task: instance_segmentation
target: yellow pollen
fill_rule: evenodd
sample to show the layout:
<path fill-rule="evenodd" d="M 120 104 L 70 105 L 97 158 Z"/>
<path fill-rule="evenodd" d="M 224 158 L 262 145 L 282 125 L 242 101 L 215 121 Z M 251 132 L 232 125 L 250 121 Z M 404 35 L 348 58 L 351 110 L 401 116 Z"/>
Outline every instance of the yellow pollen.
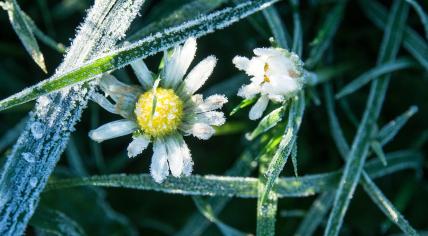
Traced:
<path fill-rule="evenodd" d="M 264 81 L 262 82 L 270 82 L 270 79 L 269 78 L 266 74 L 267 70 L 269 69 L 269 65 L 266 63 L 265 62 L 264 69 Z"/>
<path fill-rule="evenodd" d="M 136 104 L 135 113 L 138 124 L 141 130 L 146 134 L 152 137 L 161 137 L 169 134 L 176 130 L 182 121 L 183 111 L 183 102 L 175 93 L 173 89 L 156 88 L 155 95 L 152 89 L 140 95 Z"/>

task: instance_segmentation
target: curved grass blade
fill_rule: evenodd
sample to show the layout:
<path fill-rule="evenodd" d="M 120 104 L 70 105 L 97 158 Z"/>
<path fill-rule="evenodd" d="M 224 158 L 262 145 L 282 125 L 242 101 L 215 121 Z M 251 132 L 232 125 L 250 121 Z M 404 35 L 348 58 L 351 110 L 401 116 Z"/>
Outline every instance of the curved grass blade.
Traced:
<path fill-rule="evenodd" d="M 193 200 L 199 211 L 202 214 L 210 221 L 215 224 L 222 233 L 225 236 L 241 236 L 248 235 L 224 223 L 220 220 L 216 216 L 212 207 L 207 200 L 202 198 L 203 197 L 193 197 Z"/>
<path fill-rule="evenodd" d="M 341 179 L 335 198 L 334 204 L 324 234 L 327 235 L 338 235 L 343 222 L 344 217 L 357 184 L 359 181 L 364 164 L 367 157 L 368 149 L 375 123 L 379 115 L 387 89 L 389 81 L 389 76 L 378 80 L 373 80 L 371 89 L 364 114 L 353 143 L 346 162 L 344 173 Z M 378 64 L 394 60 L 398 52 L 402 38 L 408 13 L 408 6 L 401 0 L 396 0 L 393 5 L 390 14 L 378 58 Z"/>
<path fill-rule="evenodd" d="M 270 28 L 275 39 L 278 43 L 281 48 L 287 49 L 289 48 L 288 46 L 286 34 L 285 26 L 281 20 L 281 18 L 278 12 L 274 6 L 270 6 L 272 7 L 267 8 L 262 11 L 267 21 Z"/>
<path fill-rule="evenodd" d="M 59 75 L 54 76 L 5 99 L 0 102 L 0 111 L 35 99 L 40 96 L 48 94 L 66 87 L 85 82 L 95 78 L 103 73 L 109 72 L 123 67 L 137 60 L 164 50 L 184 41 L 189 37 L 199 37 L 219 29 L 222 29 L 270 5 L 279 0 L 256 0 L 240 4 L 232 8 L 227 8 L 210 14 L 206 16 L 202 16 L 187 22 L 176 27 L 172 27 L 164 31 L 145 38 L 139 41 L 91 60 L 78 68 Z"/>
<path fill-rule="evenodd" d="M 47 71 L 43 55 L 40 50 L 37 42 L 33 33 L 31 26 L 27 21 L 25 14 L 21 9 L 16 0 L 7 0 L 1 5 L 8 13 L 9 19 L 12 26 L 26 50 L 39 67 L 47 74 Z"/>
<path fill-rule="evenodd" d="M 410 4 L 412 6 L 419 16 L 421 22 L 425 31 L 425 36 L 428 41 L 428 17 L 427 15 L 417 1 L 413 0 L 406 0 L 406 2 Z"/>
<path fill-rule="evenodd" d="M 37 229 L 50 234 L 55 235 L 60 235 L 81 236 L 86 235 L 82 227 L 75 221 L 63 213 L 59 211 L 51 209 L 42 208 L 38 208 L 29 223 L 31 225 Z"/>
<path fill-rule="evenodd" d="M 233 109 L 230 114 L 230 116 L 234 115 L 235 114 L 240 110 L 251 105 L 256 102 L 257 98 L 258 97 L 253 97 L 255 98 L 246 99 L 242 100 L 240 104 L 234 108 Z"/>
<path fill-rule="evenodd" d="M 140 190 L 160 191 L 165 193 L 174 194 L 204 196 L 218 196 L 246 198 L 258 198 L 258 179 L 249 177 L 207 176 L 200 176 L 196 175 L 178 178 L 168 177 L 163 184 L 156 183 L 149 174 L 134 174 L 130 175 L 122 174 L 111 174 L 106 175 L 64 179 L 50 179 L 45 191 L 50 191 L 82 186 L 92 186 L 135 189 Z M 301 176 L 299 178 L 291 177 L 278 178 L 277 184 L 275 188 L 278 198 L 291 197 L 304 197 L 311 196 L 317 193 L 334 189 L 339 182 L 342 171 L 335 171 L 327 173 Z M 378 178 L 401 170 L 410 169 L 419 169 L 422 161 L 422 155 L 414 151 L 386 154 L 389 165 L 386 167 L 377 159 L 367 162 L 364 169 L 371 178 Z"/>
<path fill-rule="evenodd" d="M 354 92 L 363 86 L 368 83 L 373 79 L 383 75 L 388 74 L 400 70 L 406 69 L 415 66 L 415 64 L 412 60 L 405 58 L 401 58 L 392 62 L 388 62 L 384 64 L 379 65 L 369 70 L 361 75 L 345 86 L 337 93 L 336 98 L 337 99 L 341 98 Z"/>
<path fill-rule="evenodd" d="M 292 51 L 296 53 L 296 54 L 300 56 L 302 55 L 303 47 L 303 34 L 299 9 L 299 1 L 297 0 L 291 0 L 292 9 L 293 13 L 293 28 L 294 26 L 293 33 L 293 40 Z"/>

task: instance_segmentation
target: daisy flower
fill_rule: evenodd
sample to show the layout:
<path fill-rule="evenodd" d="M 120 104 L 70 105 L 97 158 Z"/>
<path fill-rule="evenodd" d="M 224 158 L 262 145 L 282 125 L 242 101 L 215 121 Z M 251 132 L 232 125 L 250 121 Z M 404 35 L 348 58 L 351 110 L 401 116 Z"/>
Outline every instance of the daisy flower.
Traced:
<path fill-rule="evenodd" d="M 242 86 L 238 92 L 238 96 L 248 99 L 254 98 L 260 94 L 260 96 L 257 101 L 250 110 L 249 117 L 252 120 L 256 120 L 260 118 L 267 107 L 269 100 L 276 102 L 283 102 L 303 87 L 303 64 L 297 55 L 281 48 L 257 48 L 253 50 L 255 56 L 250 59 L 240 56 L 234 57 L 233 62 L 238 69 L 246 72 L 247 75 L 251 77 L 251 83 L 246 85 Z"/>
<path fill-rule="evenodd" d="M 224 95 L 213 95 L 206 98 L 199 94 L 194 94 L 205 82 L 211 74 L 216 64 L 217 59 L 213 56 L 209 56 L 198 64 L 185 76 L 188 69 L 195 55 L 197 45 L 195 38 L 190 38 L 181 46 L 175 47 L 172 51 L 164 54 L 164 65 L 159 74 L 155 75 L 150 71 L 142 60 L 135 62 L 131 65 L 141 86 L 123 84 L 111 75 L 105 75 L 100 81 L 100 88 L 107 96 L 95 93 L 91 99 L 111 113 L 121 115 L 123 119 L 108 123 L 90 132 L 89 137 L 98 142 L 117 137 L 132 134 L 133 139 L 127 149 L 129 157 L 135 157 L 148 147 L 149 143 L 153 143 L 153 154 L 150 169 L 151 175 L 155 181 L 159 183 L 163 182 L 170 172 L 174 177 L 187 176 L 191 174 L 193 167 L 193 163 L 189 149 L 182 136 L 192 135 L 200 139 L 207 140 L 216 132 L 212 126 L 219 126 L 225 123 L 224 113 L 217 111 L 228 101 Z M 110 97 L 115 102 L 113 103 L 106 96 Z"/>

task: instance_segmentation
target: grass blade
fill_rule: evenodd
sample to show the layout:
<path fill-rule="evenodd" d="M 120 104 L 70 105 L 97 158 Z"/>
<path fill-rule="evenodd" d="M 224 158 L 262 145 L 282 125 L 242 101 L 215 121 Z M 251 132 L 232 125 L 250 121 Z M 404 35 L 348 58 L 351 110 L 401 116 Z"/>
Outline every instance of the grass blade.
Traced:
<path fill-rule="evenodd" d="M 287 41 L 285 25 L 284 25 L 278 12 L 274 6 L 272 6 L 267 8 L 262 11 L 266 19 L 274 37 L 277 42 L 281 48 L 288 49 L 288 45 Z"/>
<path fill-rule="evenodd" d="M 50 234 L 55 235 L 65 235 L 82 236 L 86 234 L 81 226 L 75 221 L 63 213 L 59 211 L 51 209 L 42 208 L 38 208 L 31 220 L 29 224 L 33 226 L 37 229 Z"/>
<path fill-rule="evenodd" d="M 428 71 L 428 58 L 425 56 L 428 55 L 428 45 L 424 39 L 415 31 L 409 27 L 406 27 L 404 32 L 403 41 L 405 49 Z M 362 9 L 366 15 L 375 25 L 377 27 L 383 30 L 386 26 L 387 22 L 387 12 L 385 8 L 381 4 L 376 1 L 368 0 L 360 0 L 360 4 Z"/>
<path fill-rule="evenodd" d="M 256 0 L 237 5 L 236 7 L 226 9 L 212 13 L 206 16 L 202 16 L 178 26 L 167 29 L 164 32 L 149 36 L 139 41 L 94 59 L 76 69 L 52 77 L 5 99 L 0 102 L 0 111 L 35 99 L 40 96 L 48 94 L 61 89 L 93 79 L 102 74 L 125 66 L 136 60 L 140 59 L 164 50 L 184 41 L 189 37 L 198 37 L 226 27 L 264 8 L 278 0 Z"/>
<path fill-rule="evenodd" d="M 426 13 L 424 12 L 423 8 L 419 5 L 417 1 L 413 0 L 406 0 L 406 2 L 410 4 L 412 6 L 419 16 L 421 22 L 424 28 L 425 32 L 425 36 L 428 41 L 428 17 Z"/>
<path fill-rule="evenodd" d="M 354 92 L 363 86 L 368 83 L 373 79 L 383 75 L 388 74 L 400 70 L 409 68 L 414 66 L 415 64 L 414 62 L 406 58 L 400 58 L 395 61 L 382 64 L 371 69 L 361 75 L 345 86 L 337 93 L 336 98 L 337 99 L 341 98 Z"/>
<path fill-rule="evenodd" d="M 251 134 L 247 137 L 249 140 L 253 140 L 261 134 L 266 132 L 277 125 L 282 119 L 284 114 L 285 106 L 283 107 L 277 108 L 267 115 L 260 121 L 258 125 Z"/>
<path fill-rule="evenodd" d="M 333 38 L 337 31 L 342 20 L 347 2 L 346 0 L 344 1 L 339 1 L 336 5 L 327 16 L 316 37 L 311 43 L 311 49 L 309 54 L 309 58 L 305 62 L 306 66 L 310 68 L 315 66 L 321 59 L 324 53 L 328 48 L 331 44 Z"/>
<path fill-rule="evenodd" d="M 293 13 L 293 28 L 294 26 L 293 33 L 293 42 L 292 51 L 296 53 L 296 54 L 300 56 L 302 55 L 303 47 L 303 34 L 299 9 L 299 1 L 297 0 L 291 0 L 292 9 Z"/>
<path fill-rule="evenodd" d="M 122 174 L 111 174 L 107 175 L 62 179 L 51 179 L 46 187 L 46 191 L 50 191 L 82 186 L 93 186 L 119 188 L 126 188 L 140 190 L 158 191 L 171 194 L 177 194 L 194 196 L 218 196 L 246 198 L 255 198 L 259 197 L 258 188 L 258 179 L 250 177 L 206 176 L 201 176 L 195 175 L 187 177 L 175 178 L 167 178 L 165 182 L 161 184 L 155 183 L 149 174 L 134 174 L 130 175 Z M 317 193 L 331 190 L 335 188 L 339 182 L 342 171 L 327 172 L 329 173 L 300 176 L 299 178 L 291 177 L 287 177 L 279 178 L 275 189 L 278 198 L 291 197 L 304 197 L 311 196 Z M 386 154 L 389 165 L 386 167 L 377 159 L 368 162 L 365 166 L 366 173 L 373 178 L 377 178 L 402 170 L 420 168 L 420 164 L 422 160 L 421 154 L 413 152 L 396 153 Z"/>
<path fill-rule="evenodd" d="M 47 71 L 43 55 L 40 50 L 37 42 L 33 33 L 31 26 L 27 21 L 25 14 L 21 9 L 16 0 L 8 0 L 1 5 L 8 13 L 9 19 L 12 26 L 26 50 L 39 67 L 47 74 Z"/>
<path fill-rule="evenodd" d="M 381 129 L 378 134 L 378 140 L 380 140 L 381 144 L 384 145 L 390 142 L 396 135 L 407 122 L 418 110 L 419 109 L 415 106 L 411 106 L 407 111 L 393 120 L 389 122 L 383 127 Z"/>

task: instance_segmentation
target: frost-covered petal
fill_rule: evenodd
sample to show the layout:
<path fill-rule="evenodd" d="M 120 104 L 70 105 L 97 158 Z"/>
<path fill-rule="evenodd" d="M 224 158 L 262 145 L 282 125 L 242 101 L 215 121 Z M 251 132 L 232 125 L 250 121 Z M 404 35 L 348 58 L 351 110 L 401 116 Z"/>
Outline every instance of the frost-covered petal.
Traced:
<path fill-rule="evenodd" d="M 284 96 L 294 92 L 300 89 L 301 88 L 301 84 L 299 80 L 291 77 L 282 75 L 283 76 L 275 76 L 271 77 L 271 81 L 269 84 L 270 90 L 271 88 L 271 93 L 275 94 L 284 95 Z"/>
<path fill-rule="evenodd" d="M 154 82 L 153 76 L 151 71 L 148 69 L 146 65 L 142 59 L 132 62 L 131 65 L 131 66 L 138 80 L 142 86 L 146 89 L 148 89 L 152 87 Z"/>
<path fill-rule="evenodd" d="M 208 140 L 215 132 L 215 130 L 209 125 L 205 123 L 196 123 L 192 125 L 190 130 L 189 130 L 192 135 L 202 140 Z"/>
<path fill-rule="evenodd" d="M 227 97 L 223 95 L 215 94 L 216 95 L 212 95 L 207 98 L 201 103 L 197 104 L 196 111 L 199 112 L 203 112 L 212 111 L 217 109 L 221 109 L 224 104 L 228 102 L 228 101 Z"/>
<path fill-rule="evenodd" d="M 237 95 L 244 98 L 248 99 L 253 97 L 257 94 L 260 93 L 260 85 L 254 82 L 247 85 L 243 85 L 239 90 Z"/>
<path fill-rule="evenodd" d="M 198 122 L 202 122 L 207 124 L 209 125 L 220 126 L 224 124 L 226 120 L 223 112 L 213 111 L 208 111 L 210 112 L 201 113 L 197 115 L 197 118 Z"/>
<path fill-rule="evenodd" d="M 162 72 L 163 80 L 163 85 L 166 87 L 170 87 L 174 88 L 181 82 L 183 77 L 186 73 L 190 65 L 194 58 L 196 52 L 197 46 L 195 38 L 189 38 L 182 47 L 177 45 L 173 50 L 173 54 L 169 57 L 166 53 L 165 60 L 165 66 Z"/>
<path fill-rule="evenodd" d="M 293 67 L 293 62 L 288 58 L 282 55 L 278 56 L 272 57 L 267 58 L 268 68 L 266 72 L 266 74 L 269 78 L 272 76 L 278 75 L 284 76 L 288 76 L 290 71 L 292 71 L 294 66 Z"/>
<path fill-rule="evenodd" d="M 235 56 L 232 61 L 236 68 L 238 68 L 240 70 L 246 71 L 248 68 L 250 60 L 248 58 L 240 56 Z"/>
<path fill-rule="evenodd" d="M 247 67 L 246 73 L 250 76 L 258 77 L 259 78 L 263 78 L 265 73 L 266 60 L 264 58 L 258 57 L 253 57 L 249 62 L 248 69 Z"/>
<path fill-rule="evenodd" d="M 144 136 L 143 135 L 139 135 L 141 136 L 134 137 L 132 142 L 129 144 L 127 149 L 128 157 L 132 158 L 142 153 L 143 150 L 145 150 L 150 142 L 150 140 Z"/>
<path fill-rule="evenodd" d="M 121 82 L 114 77 L 114 76 L 107 74 L 100 79 L 100 81 L 99 85 L 102 90 L 113 99 L 116 103 L 120 103 L 122 104 L 125 102 L 135 103 L 135 101 L 139 94 L 141 94 L 142 91 L 143 90 L 135 86 L 131 86 Z"/>
<path fill-rule="evenodd" d="M 274 48 L 255 48 L 253 51 L 255 55 L 263 57 L 278 56 L 283 56 L 283 53 L 280 51 Z"/>
<path fill-rule="evenodd" d="M 119 114 L 119 113 L 116 109 L 114 105 L 104 96 L 98 93 L 93 93 L 91 97 L 91 99 L 103 108 L 109 112 L 115 114 Z"/>
<path fill-rule="evenodd" d="M 182 173 L 184 176 L 188 176 L 192 173 L 193 169 L 193 164 L 194 166 L 193 160 L 192 160 L 190 151 L 182 136 L 181 135 L 177 135 L 176 137 L 176 141 L 178 142 L 180 149 L 183 161 L 183 169 Z"/>
<path fill-rule="evenodd" d="M 167 137 L 165 143 L 166 143 L 167 153 L 167 157 L 169 166 L 171 173 L 174 177 L 178 177 L 182 174 L 184 165 L 183 160 L 183 154 L 180 148 L 180 146 L 176 136 L 169 136 L 171 137 Z"/>
<path fill-rule="evenodd" d="M 168 164 L 166 146 L 164 142 L 160 140 L 156 140 L 153 145 L 153 154 L 150 167 L 150 171 L 151 175 L 155 182 L 160 183 L 162 183 L 169 174 L 169 168 Z"/>
<path fill-rule="evenodd" d="M 254 104 L 249 113 L 249 118 L 252 120 L 256 120 L 260 118 L 267 107 L 269 100 L 268 96 L 262 95 L 255 104 Z"/>
<path fill-rule="evenodd" d="M 201 88 L 208 78 L 212 73 L 217 61 L 216 57 L 214 56 L 209 56 L 196 65 L 189 73 L 183 82 L 183 91 L 188 95 L 190 95 L 194 93 L 200 88 Z"/>
<path fill-rule="evenodd" d="M 89 132 L 89 137 L 95 141 L 97 142 L 101 142 L 105 140 L 114 138 L 130 134 L 134 131 L 138 129 L 137 125 L 135 122 L 125 119 L 121 120 L 119 120 L 108 123 L 103 125 L 96 129 Z"/>

